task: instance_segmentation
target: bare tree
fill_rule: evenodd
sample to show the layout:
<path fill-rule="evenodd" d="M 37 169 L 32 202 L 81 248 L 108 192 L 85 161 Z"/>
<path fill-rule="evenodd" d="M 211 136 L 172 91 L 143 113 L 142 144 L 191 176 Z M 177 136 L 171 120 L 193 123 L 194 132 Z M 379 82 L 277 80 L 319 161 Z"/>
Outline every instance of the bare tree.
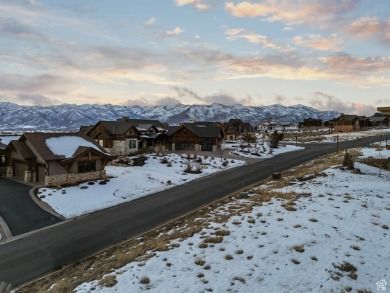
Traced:
<path fill-rule="evenodd" d="M 277 148 L 279 144 L 280 141 L 283 140 L 284 136 L 283 133 L 279 133 L 276 129 L 274 132 L 269 135 L 269 141 L 271 148 Z"/>

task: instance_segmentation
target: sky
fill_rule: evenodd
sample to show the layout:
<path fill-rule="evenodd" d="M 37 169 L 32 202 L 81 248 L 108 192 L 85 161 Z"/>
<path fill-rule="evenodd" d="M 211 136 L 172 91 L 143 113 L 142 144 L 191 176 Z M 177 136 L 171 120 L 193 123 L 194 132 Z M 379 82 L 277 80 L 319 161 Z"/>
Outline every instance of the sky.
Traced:
<path fill-rule="evenodd" d="M 372 115 L 378 106 L 390 106 L 390 0 L 275 0 L 250 1 L 220 0 L 84 0 L 0 0 L 0 102 L 11 102 L 24 105 L 91 104 L 143 105 L 205 104 L 218 103 L 227 105 L 238 104 L 253 106 L 280 104 L 287 106 L 302 104 L 322 110 L 333 110 L 351 114 Z"/>

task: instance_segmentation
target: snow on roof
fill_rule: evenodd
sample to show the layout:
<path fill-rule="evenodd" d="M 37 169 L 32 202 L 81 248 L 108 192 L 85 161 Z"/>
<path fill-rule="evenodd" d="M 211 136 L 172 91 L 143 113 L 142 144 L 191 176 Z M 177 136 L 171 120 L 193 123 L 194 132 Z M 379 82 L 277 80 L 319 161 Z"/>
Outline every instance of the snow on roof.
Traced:
<path fill-rule="evenodd" d="M 88 141 L 81 137 L 75 136 L 62 136 L 60 137 L 54 137 L 46 139 L 45 143 L 48 147 L 53 153 L 53 154 L 61 156 L 61 155 L 66 157 L 64 158 L 70 158 L 76 151 L 80 146 L 89 147 L 93 148 L 101 152 L 101 150 L 93 143 Z"/>

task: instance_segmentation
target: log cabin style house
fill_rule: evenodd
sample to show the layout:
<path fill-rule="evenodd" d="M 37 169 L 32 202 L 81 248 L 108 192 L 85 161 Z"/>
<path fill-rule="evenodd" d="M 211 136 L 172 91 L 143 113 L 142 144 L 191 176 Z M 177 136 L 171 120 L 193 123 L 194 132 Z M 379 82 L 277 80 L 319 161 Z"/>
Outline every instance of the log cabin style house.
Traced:
<path fill-rule="evenodd" d="M 12 140 L 5 149 L 8 164 L 5 175 L 26 182 L 34 182 L 50 186 L 55 186 L 67 184 L 74 184 L 78 182 L 89 180 L 102 179 L 106 179 L 105 167 L 107 162 L 113 158 L 104 149 L 84 135 L 79 133 L 25 133 L 17 140 Z"/>
<path fill-rule="evenodd" d="M 130 155 L 135 154 L 142 149 L 155 151 L 164 150 L 167 137 L 164 135 L 167 131 L 163 124 L 156 120 L 148 120 L 136 119 L 122 118 L 116 121 L 100 121 L 96 124 L 88 127 L 82 130 L 86 135 L 95 141 L 112 155 Z"/>

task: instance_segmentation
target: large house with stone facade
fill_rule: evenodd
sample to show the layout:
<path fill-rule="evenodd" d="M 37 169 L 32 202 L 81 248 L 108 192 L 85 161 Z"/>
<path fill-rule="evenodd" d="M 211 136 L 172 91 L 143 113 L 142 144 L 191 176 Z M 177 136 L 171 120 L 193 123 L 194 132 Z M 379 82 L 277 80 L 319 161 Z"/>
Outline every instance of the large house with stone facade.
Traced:
<path fill-rule="evenodd" d="M 140 149 L 144 149 L 153 151 L 157 151 L 165 146 L 166 138 L 164 135 L 167 131 L 163 124 L 156 120 L 134 119 L 122 118 L 116 121 L 100 121 L 93 125 L 81 130 L 85 134 L 95 141 L 112 155 L 127 155 L 136 154 Z"/>
<path fill-rule="evenodd" d="M 112 159 L 112 156 L 96 143 L 83 134 L 77 133 L 25 133 L 17 140 L 12 140 L 6 147 L 4 151 L 8 164 L 6 171 L 6 176 L 21 180 L 27 182 L 36 182 L 44 185 L 53 186 L 68 184 L 74 184 L 78 182 L 89 180 L 102 179 L 106 179 L 105 167 L 108 161 Z"/>

